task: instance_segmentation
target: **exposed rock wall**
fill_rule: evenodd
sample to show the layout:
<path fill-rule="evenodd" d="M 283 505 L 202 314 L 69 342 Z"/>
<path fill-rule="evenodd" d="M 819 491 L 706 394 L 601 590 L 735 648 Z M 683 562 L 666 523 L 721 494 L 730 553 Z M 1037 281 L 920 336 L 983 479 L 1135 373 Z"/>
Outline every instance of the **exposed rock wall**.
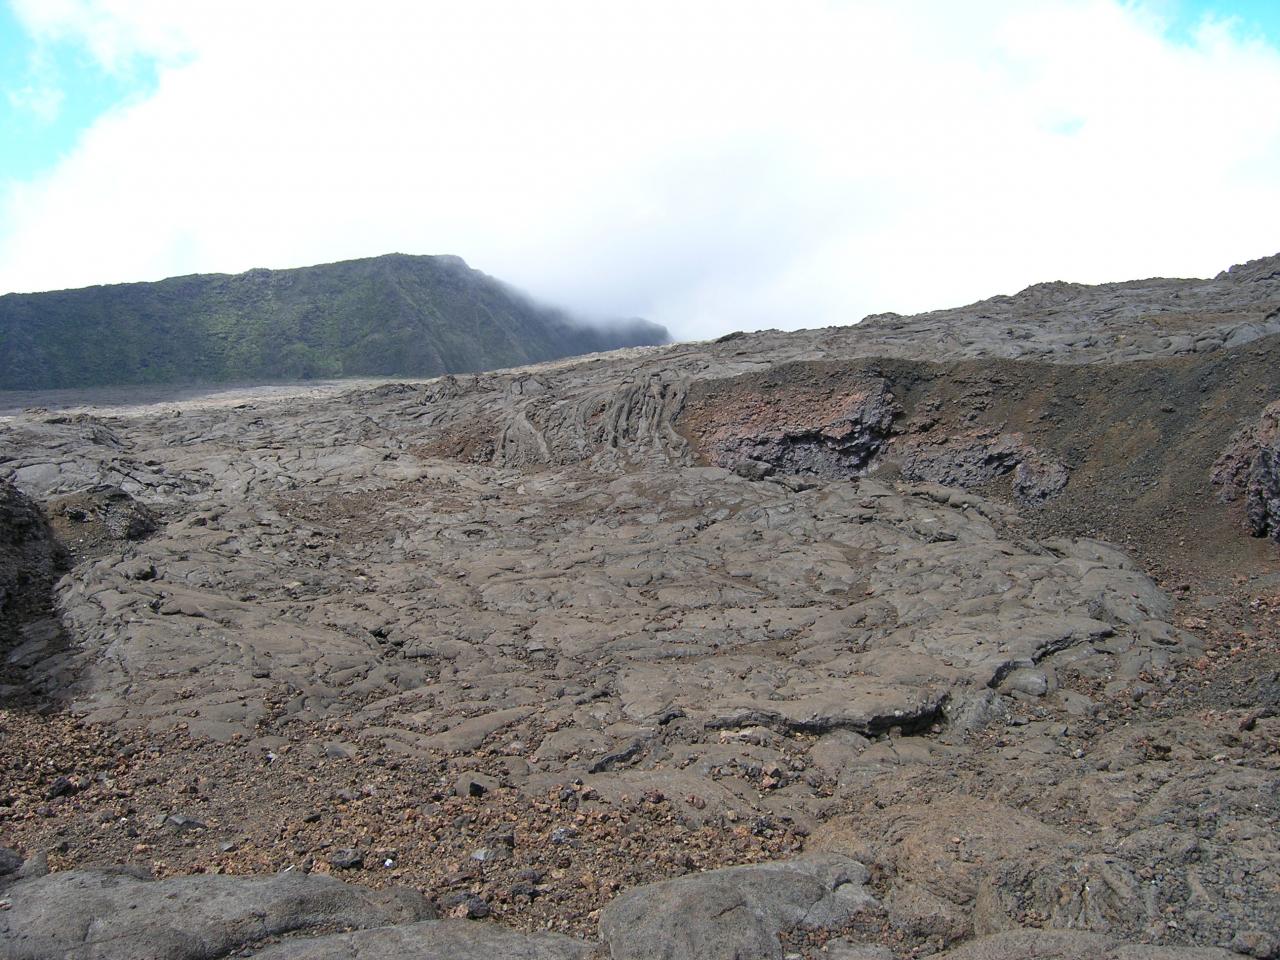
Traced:
<path fill-rule="evenodd" d="M 1256 421 L 1249 424 L 1237 433 L 1214 466 L 1212 481 L 1221 488 L 1221 495 L 1224 500 L 1244 503 L 1244 527 L 1254 537 L 1268 537 L 1280 542 L 1280 400 L 1266 408 Z"/>
<path fill-rule="evenodd" d="M 831 479 L 855 477 L 864 474 L 891 436 L 893 420 L 901 412 L 885 380 L 872 377 L 850 388 L 833 390 L 819 385 L 771 384 L 767 377 L 756 390 L 740 390 L 724 396 L 713 394 L 683 413 L 682 424 L 711 463 L 731 469 L 746 461 L 761 461 L 783 472 Z"/>

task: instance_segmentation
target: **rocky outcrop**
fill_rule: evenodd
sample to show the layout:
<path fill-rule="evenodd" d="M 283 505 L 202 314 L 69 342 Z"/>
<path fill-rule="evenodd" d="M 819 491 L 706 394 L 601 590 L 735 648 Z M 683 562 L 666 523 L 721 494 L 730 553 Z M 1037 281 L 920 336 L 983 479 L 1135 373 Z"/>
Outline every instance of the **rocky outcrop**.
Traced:
<path fill-rule="evenodd" d="M 988 483 L 1001 476 L 1012 475 L 1012 490 L 1021 501 L 1037 504 L 1061 493 L 1068 481 L 1068 470 L 1061 461 L 1036 449 L 1023 435 L 986 428 L 955 434 L 945 432 L 920 437 L 908 435 L 894 440 L 891 453 L 905 479 L 968 488 Z"/>
<path fill-rule="evenodd" d="M 1280 400 L 1268 406 L 1256 420 L 1237 433 L 1213 467 L 1212 482 L 1220 488 L 1222 498 L 1229 502 L 1244 502 L 1244 527 L 1253 537 L 1269 537 L 1280 542 Z"/>
<path fill-rule="evenodd" d="M 714 464 L 733 469 L 746 462 L 766 463 L 784 473 L 823 477 L 828 479 L 856 477 L 864 473 L 890 437 L 893 421 L 900 411 L 886 381 L 873 377 L 853 389 L 831 390 L 805 386 L 773 390 L 767 380 L 725 398 L 714 393 L 683 412 L 682 427 L 693 437 L 700 451 Z"/>
<path fill-rule="evenodd" d="M 35 618 L 47 615 L 51 607 L 53 586 L 65 564 L 65 553 L 57 542 L 47 520 L 37 504 L 8 482 L 0 479 L 0 650 L 15 640 L 23 626 Z"/>
<path fill-rule="evenodd" d="M 940 424 L 939 416 L 924 412 L 906 423 L 891 380 L 879 375 L 840 377 L 828 371 L 825 384 L 800 376 L 749 377 L 701 389 L 680 413 L 679 426 L 692 440 L 694 449 L 706 460 L 748 476 L 793 475 L 834 479 L 873 475 L 887 468 L 909 481 L 972 488 L 1008 475 L 1017 500 L 1037 505 L 1063 492 L 1070 474 L 1061 460 L 1036 448 L 1023 434 L 994 427 Z"/>
<path fill-rule="evenodd" d="M 1249 532 L 1256 537 L 1269 537 L 1280 542 L 1280 446 L 1274 445 L 1260 450 L 1256 456 L 1250 475 L 1246 498 L 1246 521 Z"/>
<path fill-rule="evenodd" d="M 143 540 L 157 529 L 158 523 L 152 512 L 122 489 L 111 485 L 95 485 L 87 489 L 50 498 L 45 505 L 51 526 L 62 543 L 79 555 L 86 555 L 130 542 Z"/>

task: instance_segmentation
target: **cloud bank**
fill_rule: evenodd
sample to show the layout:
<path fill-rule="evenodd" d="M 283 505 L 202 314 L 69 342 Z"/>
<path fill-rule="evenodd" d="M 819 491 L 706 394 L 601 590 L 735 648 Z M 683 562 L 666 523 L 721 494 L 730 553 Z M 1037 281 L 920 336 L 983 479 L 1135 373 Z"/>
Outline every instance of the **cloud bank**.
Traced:
<path fill-rule="evenodd" d="M 290 3 L 19 0 L 14 8 L 35 36 L 77 40 L 106 69 L 123 71 L 142 58 L 159 69 L 151 92 L 98 118 L 73 151 L 38 179 L 5 184 L 0 199 L 0 292 L 315 263 L 391 252 L 450 253 L 543 299 L 598 316 L 647 316 L 683 337 L 713 336 L 732 329 L 850 324 L 870 312 L 946 307 L 1051 278 L 1091 282 L 1151 275 L 1202 275 L 1280 249 L 1280 52 L 1228 22 L 1203 21 L 1188 39 L 1175 40 L 1154 8 L 1101 0 L 954 2 L 647 2 Z"/>

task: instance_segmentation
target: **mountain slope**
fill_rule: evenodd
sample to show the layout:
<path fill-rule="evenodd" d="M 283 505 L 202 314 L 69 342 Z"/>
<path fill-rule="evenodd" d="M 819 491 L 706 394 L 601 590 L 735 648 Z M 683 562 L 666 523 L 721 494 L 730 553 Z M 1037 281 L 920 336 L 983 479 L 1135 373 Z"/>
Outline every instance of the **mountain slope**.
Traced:
<path fill-rule="evenodd" d="M 36 294 L 0 296 L 0 389 L 45 389 L 113 384 L 291 379 L 353 375 L 424 376 L 498 368 L 621 347 L 666 342 L 665 329 L 640 320 L 604 329 L 579 323 L 561 311 L 537 305 L 513 289 L 470 268 L 460 258 L 394 255 L 288 270 L 254 270 L 238 275 L 212 274 Z"/>

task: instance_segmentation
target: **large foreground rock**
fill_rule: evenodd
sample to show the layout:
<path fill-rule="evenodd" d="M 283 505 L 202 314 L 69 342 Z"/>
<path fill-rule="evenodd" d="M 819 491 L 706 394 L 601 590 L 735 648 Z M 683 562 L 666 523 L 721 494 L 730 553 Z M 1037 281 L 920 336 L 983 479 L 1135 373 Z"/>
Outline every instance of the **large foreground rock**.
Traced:
<path fill-rule="evenodd" d="M 1054 930 L 1018 930 L 975 939 L 940 956 L 940 960 L 1231 960 L 1239 955 L 1223 949 L 1209 948 L 1127 944 L 1103 935 L 1078 931 Z"/>
<path fill-rule="evenodd" d="M 603 911 L 600 930 L 614 960 L 773 960 L 784 956 L 779 936 L 796 928 L 816 930 L 840 928 L 876 904 L 864 887 L 869 875 L 861 864 L 846 857 L 833 855 L 785 862 L 728 868 L 641 887 L 622 894 Z"/>
<path fill-rule="evenodd" d="M 868 870 L 856 860 L 835 853 L 787 861 L 743 866 L 690 875 L 625 891 L 603 911 L 600 944 L 549 933 L 523 933 L 495 923 L 440 919 L 420 894 L 402 889 L 376 891 L 323 876 L 294 873 L 263 877 L 197 875 L 152 882 L 123 868 L 69 871 L 16 882 L 4 890 L 0 915 L 0 960 L 218 960 L 232 956 L 268 960 L 588 960 L 607 956 L 612 960 L 781 960 L 792 952 L 783 941 L 804 941 L 809 934 L 842 934 L 825 952 L 837 960 L 892 956 L 874 941 L 886 910 L 867 890 Z M 1267 960 L 1277 956 L 1278 937 L 1261 927 L 1238 930 L 1229 949 L 1130 943 L 1114 936 L 1077 929 L 1014 929 L 972 939 L 940 955 L 940 960 L 1226 960 L 1244 955 Z"/>
<path fill-rule="evenodd" d="M 283 943 L 254 954 L 254 960 L 560 960 L 584 960 L 595 952 L 593 946 L 556 934 L 525 934 L 493 924 L 458 920 L 422 921 L 398 927 L 386 927 Z"/>
<path fill-rule="evenodd" d="M 323 876 L 292 873 L 263 877 L 200 875 L 152 881 L 123 870 L 90 869 L 62 872 L 16 883 L 3 892 L 10 908 L 0 913 L 0 959 L 14 960 L 210 960 L 273 936 L 338 927 L 373 927 L 434 917 L 436 911 L 418 894 L 409 890 L 376 891 Z"/>

